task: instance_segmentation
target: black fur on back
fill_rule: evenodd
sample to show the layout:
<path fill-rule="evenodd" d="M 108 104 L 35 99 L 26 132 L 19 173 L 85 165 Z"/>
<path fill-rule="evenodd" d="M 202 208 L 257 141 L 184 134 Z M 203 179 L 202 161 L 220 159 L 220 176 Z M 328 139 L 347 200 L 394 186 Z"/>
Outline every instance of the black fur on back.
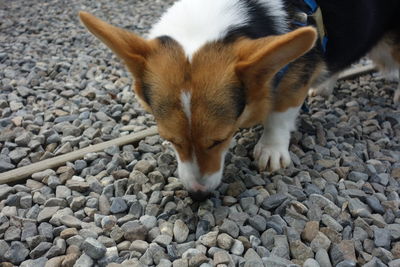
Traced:
<path fill-rule="evenodd" d="M 387 32 L 395 32 L 400 40 L 400 0 L 316 0 L 322 11 L 325 26 L 328 38 L 328 41 L 325 54 L 323 56 L 330 72 L 337 72 L 347 67 L 362 57 L 372 49 Z M 279 28 L 270 12 L 256 0 L 241 0 L 247 8 L 250 17 L 249 22 L 245 25 L 231 28 L 224 39 L 227 42 L 231 42 L 240 37 L 247 37 L 253 39 L 279 34 L 278 30 Z M 289 23 L 295 13 L 299 11 L 307 11 L 308 7 L 305 5 L 303 0 L 282 0 L 289 15 Z M 290 23 L 290 30 L 299 27 Z M 321 46 L 318 44 L 315 49 L 321 51 Z"/>
<path fill-rule="evenodd" d="M 316 0 L 322 11 L 324 22 L 327 31 L 328 39 L 327 48 L 325 58 L 330 71 L 336 72 L 341 70 L 360 58 L 370 51 L 373 46 L 377 44 L 388 31 L 395 31 L 400 35 L 400 0 Z"/>
<path fill-rule="evenodd" d="M 267 36 L 272 35 L 276 35 L 280 34 L 278 30 L 279 26 L 280 25 L 276 25 L 274 18 L 270 14 L 268 10 L 256 0 L 242 0 L 241 2 L 246 6 L 246 10 L 249 17 L 249 21 L 244 25 L 232 27 L 233 28 L 229 29 L 223 41 L 230 42 L 234 41 L 238 38 L 244 36 L 253 39 L 261 38 Z"/>

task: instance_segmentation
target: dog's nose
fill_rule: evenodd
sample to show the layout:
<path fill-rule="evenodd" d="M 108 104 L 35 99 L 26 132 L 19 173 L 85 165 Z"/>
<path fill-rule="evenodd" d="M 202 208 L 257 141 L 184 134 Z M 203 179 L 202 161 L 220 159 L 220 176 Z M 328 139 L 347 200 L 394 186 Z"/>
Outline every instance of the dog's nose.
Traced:
<path fill-rule="evenodd" d="M 200 202 L 205 200 L 210 196 L 210 192 L 204 191 L 189 191 L 189 194 L 191 198 L 195 201 L 196 201 Z"/>

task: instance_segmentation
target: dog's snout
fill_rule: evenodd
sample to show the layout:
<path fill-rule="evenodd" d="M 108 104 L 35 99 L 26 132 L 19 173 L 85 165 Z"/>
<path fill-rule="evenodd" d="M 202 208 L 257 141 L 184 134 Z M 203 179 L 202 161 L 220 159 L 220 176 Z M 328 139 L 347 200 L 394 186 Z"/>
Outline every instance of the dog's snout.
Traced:
<path fill-rule="evenodd" d="M 206 191 L 189 191 L 189 194 L 191 198 L 195 201 L 200 201 L 198 202 L 206 200 L 210 195 L 210 192 Z"/>

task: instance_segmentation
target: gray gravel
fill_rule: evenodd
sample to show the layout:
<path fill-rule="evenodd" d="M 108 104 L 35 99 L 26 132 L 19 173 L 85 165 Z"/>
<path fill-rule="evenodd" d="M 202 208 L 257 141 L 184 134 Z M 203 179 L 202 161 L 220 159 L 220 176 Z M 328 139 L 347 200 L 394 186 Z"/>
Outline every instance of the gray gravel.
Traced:
<path fill-rule="evenodd" d="M 293 132 L 290 149 L 293 162 L 290 167 L 275 173 L 258 173 L 251 157 L 252 149 L 261 133 L 260 127 L 242 131 L 237 135 L 227 156 L 223 183 L 206 202 L 194 203 L 177 177 L 176 161 L 172 151 L 163 145 L 159 136 L 148 137 L 136 146 L 111 147 L 55 169 L 33 174 L 25 183 L 11 186 L 0 184 L 0 262 L 23 266 L 139 266 L 309 266 L 400 266 L 400 200 L 399 196 L 400 162 L 400 111 L 390 102 L 397 84 L 385 81 L 378 73 L 339 83 L 337 90 L 327 99 L 316 97 L 307 101 L 309 111 L 300 114 L 298 131 Z M 143 34 L 172 1 L 68 1 L 15 1 L 0 4 L 1 35 L 0 58 L 0 127 L 0 172 L 35 162 L 147 128 L 155 124 L 151 115 L 145 113 L 136 102 L 130 89 L 131 79 L 119 61 L 77 22 L 77 10 L 87 10 L 115 24 Z"/>

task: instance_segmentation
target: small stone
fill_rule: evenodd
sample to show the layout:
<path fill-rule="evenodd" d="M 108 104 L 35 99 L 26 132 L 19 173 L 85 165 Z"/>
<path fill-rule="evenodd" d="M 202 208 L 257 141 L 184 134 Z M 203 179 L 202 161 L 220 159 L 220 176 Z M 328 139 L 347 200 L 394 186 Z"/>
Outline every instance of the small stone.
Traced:
<path fill-rule="evenodd" d="M 217 240 L 218 247 L 219 247 L 225 250 L 229 250 L 231 247 L 233 243 L 234 239 L 232 237 L 225 233 L 221 233 L 223 234 L 218 235 Z"/>
<path fill-rule="evenodd" d="M 121 213 L 127 210 L 128 207 L 124 199 L 120 197 L 115 197 L 112 202 L 110 209 L 111 213 L 117 214 L 115 213 Z"/>
<path fill-rule="evenodd" d="M 357 198 L 351 198 L 349 202 L 349 206 L 348 206 L 351 213 L 354 217 L 358 217 L 359 216 L 364 217 L 368 217 L 372 214 L 371 213 L 368 206 L 363 203 Z"/>
<path fill-rule="evenodd" d="M 315 255 L 315 259 L 316 259 L 320 266 L 325 267 L 332 267 L 332 265 L 330 261 L 329 256 L 326 250 L 322 249 L 319 249 Z"/>
<path fill-rule="evenodd" d="M 400 238 L 400 225 L 398 224 L 389 224 L 387 227 L 387 228 L 390 232 L 391 238 L 393 240 L 399 240 Z"/>
<path fill-rule="evenodd" d="M 137 251 L 141 253 L 145 253 L 149 246 L 149 244 L 145 241 L 140 240 L 136 240 L 131 243 L 129 250 L 133 251 Z"/>
<path fill-rule="evenodd" d="M 179 243 L 181 243 L 185 242 L 187 238 L 189 233 L 189 229 L 187 225 L 181 220 L 180 221 L 179 219 L 175 221 L 173 229 L 174 237 L 175 241 Z"/>
<path fill-rule="evenodd" d="M 25 259 L 29 254 L 29 250 L 25 247 L 23 243 L 18 241 L 12 241 L 8 251 L 5 252 L 4 257 L 5 259 L 10 261 L 11 262 L 16 265 L 18 265 L 25 260 Z"/>
<path fill-rule="evenodd" d="M 200 238 L 200 242 L 204 245 L 208 247 L 215 247 L 217 243 L 217 241 L 218 231 L 212 231 L 206 234 L 201 236 Z"/>
<path fill-rule="evenodd" d="M 82 243 L 81 247 L 85 253 L 94 259 L 99 259 L 103 257 L 106 252 L 106 247 L 98 241 L 92 238 L 88 238 Z"/>
<path fill-rule="evenodd" d="M 140 223 L 130 221 L 122 225 L 121 228 L 124 232 L 124 238 L 130 241 L 141 240 L 145 240 L 147 236 L 147 230 L 145 226 L 138 224 Z"/>
<path fill-rule="evenodd" d="M 146 160 L 141 160 L 137 162 L 134 168 L 134 170 L 140 171 L 140 172 L 144 174 L 148 174 L 150 172 L 154 170 L 154 166 L 152 166 L 150 162 Z"/>
<path fill-rule="evenodd" d="M 84 253 L 83 253 L 76 261 L 74 265 L 72 266 L 77 267 L 89 267 L 93 266 L 94 262 L 90 256 Z"/>
<path fill-rule="evenodd" d="M 259 215 L 254 215 L 256 216 L 251 216 L 248 220 L 249 224 L 258 231 L 261 232 L 265 231 L 266 227 L 266 221 L 263 216 Z"/>
<path fill-rule="evenodd" d="M 140 222 L 149 230 L 152 229 L 157 226 L 157 218 L 155 216 L 145 215 L 140 218 Z"/>
<path fill-rule="evenodd" d="M 354 171 L 353 171 L 349 173 L 347 178 L 352 181 L 357 182 L 361 180 L 362 181 L 367 181 L 368 179 L 368 174 L 363 173 Z"/>
<path fill-rule="evenodd" d="M 314 252 L 317 252 L 320 248 L 327 250 L 329 249 L 331 242 L 327 236 L 321 232 L 318 232 L 314 239 L 312 241 L 310 245 L 310 246 Z"/>
<path fill-rule="evenodd" d="M 303 267 L 320 267 L 320 265 L 316 260 L 312 259 L 308 258 L 310 259 L 308 259 L 304 262 Z"/>
<path fill-rule="evenodd" d="M 273 209 L 277 207 L 283 203 L 288 197 L 285 195 L 280 193 L 269 196 L 265 199 L 262 204 L 262 207 L 267 210 Z"/>
<path fill-rule="evenodd" d="M 178 259 L 174 261 L 172 266 L 175 267 L 186 267 L 190 266 L 188 264 L 188 259 Z"/>
<path fill-rule="evenodd" d="M 290 250 L 293 257 L 295 258 L 303 261 L 309 258 L 313 258 L 314 256 L 314 254 L 311 248 L 306 246 L 306 245 L 299 240 L 296 240 L 290 243 Z"/>
<path fill-rule="evenodd" d="M 224 218 L 223 223 L 220 227 L 220 231 L 224 233 L 226 233 L 233 237 L 233 238 L 237 238 L 239 235 L 239 228 L 237 224 L 231 220 L 227 219 L 225 219 Z"/>
<path fill-rule="evenodd" d="M 40 182 L 44 179 L 49 177 L 50 176 L 55 176 L 56 174 L 56 172 L 55 171 L 51 169 L 48 169 L 46 170 L 32 174 L 32 179 L 33 179 Z"/>
<path fill-rule="evenodd" d="M 67 188 L 69 187 L 63 186 L 57 186 L 56 189 L 56 197 L 58 198 L 62 198 L 66 199 L 67 197 L 71 196 L 71 189 Z"/>
<path fill-rule="evenodd" d="M 68 227 L 75 228 L 79 229 L 81 227 L 82 223 L 82 221 L 73 216 L 69 215 L 64 215 L 60 217 L 60 222 Z"/>
<path fill-rule="evenodd" d="M 385 213 L 385 209 L 384 208 L 381 204 L 379 200 L 374 196 L 367 196 L 366 198 L 366 202 L 371 209 L 375 212 L 380 214 L 384 214 Z"/>
<path fill-rule="evenodd" d="M 7 184 L 4 184 L 0 185 L 0 200 L 6 199 L 9 195 L 15 192 L 15 189 L 14 188 L 7 185 Z"/>
<path fill-rule="evenodd" d="M 222 264 L 229 264 L 230 260 L 231 261 L 230 257 L 228 253 L 224 251 L 219 251 L 215 253 L 213 258 L 214 262 L 215 265 Z"/>
<path fill-rule="evenodd" d="M 31 222 L 26 222 L 23 224 L 23 228 L 21 234 L 21 241 L 27 241 L 25 240 L 29 237 L 32 237 L 36 235 L 37 235 L 37 228 L 35 223 Z M 9 229 L 10 229 L 13 227 L 11 226 Z M 6 234 L 5 236 L 5 241 L 6 239 Z M 6 233 L 7 235 L 7 230 Z"/>
<path fill-rule="evenodd" d="M 322 217 L 322 222 L 328 227 L 329 227 L 338 232 L 341 232 L 343 229 L 343 227 L 334 219 L 329 215 L 328 214 L 324 214 Z"/>
<path fill-rule="evenodd" d="M 196 229 L 196 239 L 197 239 L 201 238 L 199 237 L 207 233 L 209 233 L 210 227 L 210 222 L 206 220 L 201 219 L 198 223 Z"/>
<path fill-rule="evenodd" d="M 168 235 L 159 235 L 152 241 L 158 244 L 163 247 L 167 247 L 167 245 L 169 245 L 172 241 L 172 237 Z"/>
<path fill-rule="evenodd" d="M 20 240 L 21 236 L 21 229 L 15 226 L 10 226 L 6 231 L 4 234 L 4 240 L 7 241 L 15 241 Z"/>
<path fill-rule="evenodd" d="M 233 240 L 233 243 L 231 247 L 230 252 L 235 255 L 239 255 L 238 256 L 242 255 L 244 251 L 244 247 L 242 242 L 239 240 Z"/>
<path fill-rule="evenodd" d="M 30 253 L 30 257 L 33 259 L 35 259 L 43 255 L 52 247 L 52 243 L 47 242 L 43 242 L 36 246 Z"/>
<path fill-rule="evenodd" d="M 319 222 L 317 221 L 310 221 L 308 222 L 307 222 L 301 236 L 305 241 L 310 242 L 315 238 L 319 231 Z"/>
<path fill-rule="evenodd" d="M 40 222 L 51 220 L 49 219 L 61 208 L 57 206 L 53 207 L 44 207 L 39 213 L 37 217 L 37 221 Z"/>
<path fill-rule="evenodd" d="M 262 259 L 264 264 L 264 266 L 273 267 L 282 267 L 293 266 L 293 263 L 290 261 L 284 258 L 278 256 L 272 255 L 269 257 L 267 257 Z"/>
<path fill-rule="evenodd" d="M 198 254 L 196 255 L 195 255 L 189 259 L 189 266 L 191 267 L 195 267 L 200 266 L 204 263 L 206 263 L 210 260 L 203 254 Z"/>
<path fill-rule="evenodd" d="M 67 239 L 73 236 L 78 235 L 78 230 L 75 228 L 69 228 L 62 230 L 60 234 L 60 237 L 64 239 Z"/>
<path fill-rule="evenodd" d="M 101 223 L 102 228 L 107 231 L 112 229 L 116 224 L 117 222 L 117 218 L 114 216 L 106 216 L 102 218 Z"/>
<path fill-rule="evenodd" d="M 383 247 L 386 249 L 390 249 L 391 235 L 389 230 L 387 229 L 375 228 L 374 233 L 374 238 L 375 236 L 374 242 L 377 247 Z"/>

